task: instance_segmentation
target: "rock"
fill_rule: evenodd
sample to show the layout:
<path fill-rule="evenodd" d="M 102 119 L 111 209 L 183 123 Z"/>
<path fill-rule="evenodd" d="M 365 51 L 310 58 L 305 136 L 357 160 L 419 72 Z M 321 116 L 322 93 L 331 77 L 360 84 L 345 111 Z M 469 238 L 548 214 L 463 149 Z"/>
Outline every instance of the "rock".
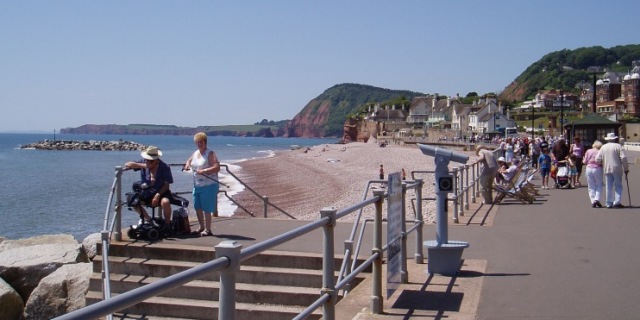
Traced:
<path fill-rule="evenodd" d="M 89 260 L 93 260 L 97 253 L 97 244 L 101 242 L 101 233 L 95 233 L 88 236 L 83 240 L 82 245 L 85 252 Z"/>
<path fill-rule="evenodd" d="M 70 235 L 46 235 L 36 237 L 17 240 L 6 240 L 0 244 L 0 276 L 18 292 L 25 302 L 31 293 L 42 279 L 52 273 L 60 267 L 67 264 L 73 264 L 81 262 L 88 262 L 86 255 L 80 244 Z"/>
<path fill-rule="evenodd" d="M 23 300 L 17 292 L 7 283 L 4 280 L 0 279 L 0 310 L 2 310 L 0 313 L 0 320 L 11 320 L 20 319 L 24 308 L 24 304 Z"/>
<path fill-rule="evenodd" d="M 92 271 L 92 263 L 79 263 L 75 264 L 64 265 L 40 281 L 39 285 L 35 288 L 30 296 L 24 309 L 24 319 L 49 319 L 80 309 L 86 305 L 86 301 L 85 297 L 89 287 L 89 282 Z"/>

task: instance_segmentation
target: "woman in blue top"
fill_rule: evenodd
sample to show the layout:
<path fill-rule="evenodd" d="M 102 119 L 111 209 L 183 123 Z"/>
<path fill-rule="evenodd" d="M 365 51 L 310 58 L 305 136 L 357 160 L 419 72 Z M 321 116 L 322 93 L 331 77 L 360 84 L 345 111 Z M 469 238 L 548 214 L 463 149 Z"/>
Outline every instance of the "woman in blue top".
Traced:
<path fill-rule="evenodd" d="M 156 146 L 150 146 L 141 152 L 142 160 L 135 162 L 129 162 L 125 163 L 125 168 L 129 169 L 140 170 L 141 183 L 146 186 L 140 197 L 141 202 L 154 208 L 161 205 L 165 221 L 164 228 L 169 230 L 172 211 L 170 202 L 171 196 L 170 185 L 173 181 L 172 173 L 170 167 L 159 158 L 163 154 Z M 140 204 L 134 208 L 138 213 L 142 215 L 147 222 L 151 220 L 145 209 Z"/>
<path fill-rule="evenodd" d="M 194 183 L 193 194 L 193 203 L 200 226 L 199 230 L 192 232 L 201 236 L 208 236 L 212 235 L 211 227 L 212 219 L 212 215 L 217 216 L 217 197 L 219 189 L 218 176 L 220 169 L 220 164 L 214 151 L 207 148 L 207 137 L 205 133 L 199 132 L 194 137 L 194 141 L 198 149 L 187 160 L 183 170 L 192 170 Z"/>

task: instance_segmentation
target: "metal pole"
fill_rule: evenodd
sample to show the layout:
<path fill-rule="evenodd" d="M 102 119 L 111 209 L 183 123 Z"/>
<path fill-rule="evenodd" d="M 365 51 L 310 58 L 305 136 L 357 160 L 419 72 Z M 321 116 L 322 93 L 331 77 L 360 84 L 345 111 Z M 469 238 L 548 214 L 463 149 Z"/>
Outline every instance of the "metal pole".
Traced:
<path fill-rule="evenodd" d="M 332 297 L 323 305 L 323 319 L 331 320 L 335 319 L 335 307 L 336 299 L 334 273 L 335 275 L 334 254 L 334 233 L 336 222 L 336 216 L 337 210 L 333 208 L 323 208 L 320 212 L 322 218 L 329 217 L 330 222 L 323 226 L 323 283 L 322 294 L 328 294 Z"/>
<path fill-rule="evenodd" d="M 240 252 L 243 246 L 235 241 L 225 240 L 216 246 L 215 249 L 216 258 L 226 257 L 229 261 L 229 266 L 226 268 L 220 271 L 220 278 L 218 319 L 227 319 L 231 320 L 235 319 L 235 309 L 236 299 L 235 295 L 236 287 L 236 272 L 240 270 Z"/>
<path fill-rule="evenodd" d="M 373 263 L 372 275 L 373 277 L 371 303 L 371 312 L 374 314 L 381 314 L 383 310 L 382 281 L 382 262 L 383 258 L 382 241 L 382 209 L 384 200 L 383 196 L 385 191 L 376 189 L 373 193 L 375 197 L 378 197 L 378 201 L 375 204 L 374 232 L 372 254 L 377 254 L 377 257 Z"/>
<path fill-rule="evenodd" d="M 564 96 L 563 91 L 560 91 L 560 95 L 561 113 L 561 129 L 560 127 L 561 137 L 565 138 L 564 137 L 564 102 L 563 104 Z"/>
<path fill-rule="evenodd" d="M 422 202 L 422 190 L 424 183 L 422 179 L 416 179 L 418 186 L 415 190 L 416 194 L 416 224 L 423 225 Z M 424 264 L 423 245 L 423 227 L 416 228 L 416 252 L 414 256 L 416 264 Z"/>
<path fill-rule="evenodd" d="M 458 168 L 452 168 L 452 172 L 453 194 L 453 208 L 454 210 L 453 215 L 453 219 L 454 223 L 459 223 L 458 200 L 458 183 L 459 185 L 458 178 Z M 446 208 L 448 205 L 447 194 L 443 193 L 444 202 L 442 205 Z M 444 220 L 441 221 L 447 221 L 448 217 L 444 215 Z M 440 200 L 436 200 L 438 206 Z M 438 198 L 438 194 L 437 192 L 436 198 Z"/>
<path fill-rule="evenodd" d="M 121 166 L 117 166 L 115 170 L 116 170 L 117 181 L 116 184 L 116 206 L 115 210 L 116 215 L 114 223 L 115 224 L 113 234 L 113 238 L 117 241 L 122 241 L 122 228 L 121 224 L 122 216 L 122 175 L 123 169 Z"/>
<path fill-rule="evenodd" d="M 532 141 L 535 140 L 535 106 L 536 105 L 532 104 L 532 122 Z"/>
<path fill-rule="evenodd" d="M 402 184 L 402 207 L 401 230 L 401 253 L 400 251 L 401 258 L 400 283 L 408 283 L 407 253 L 407 243 L 406 220 L 406 184 L 404 181 Z"/>
<path fill-rule="evenodd" d="M 470 165 L 464 165 L 464 169 L 466 184 L 464 185 L 465 203 L 465 210 L 469 210 L 469 184 L 470 186 L 469 179 L 469 171 Z"/>
<path fill-rule="evenodd" d="M 267 196 L 263 196 L 264 210 L 264 214 L 263 212 L 264 218 L 267 218 L 268 206 L 269 201 L 269 197 Z"/>

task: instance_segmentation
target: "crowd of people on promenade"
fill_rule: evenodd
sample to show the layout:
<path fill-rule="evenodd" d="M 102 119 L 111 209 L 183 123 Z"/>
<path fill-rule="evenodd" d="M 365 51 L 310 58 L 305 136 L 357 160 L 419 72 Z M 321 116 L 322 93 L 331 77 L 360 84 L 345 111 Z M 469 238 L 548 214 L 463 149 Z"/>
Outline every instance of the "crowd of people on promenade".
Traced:
<path fill-rule="evenodd" d="M 492 204 L 494 184 L 507 183 L 518 169 L 520 161 L 528 161 L 531 166 L 538 170 L 542 181 L 540 188 L 544 189 L 575 188 L 582 186 L 581 177 L 585 173 L 589 199 L 593 208 L 602 208 L 601 198 L 604 190 L 604 205 L 608 208 L 624 208 L 621 202 L 623 191 L 623 174 L 627 177 L 629 170 L 628 161 L 618 137 L 615 133 L 609 133 L 604 137 L 604 143 L 598 140 L 594 141 L 590 149 L 586 149 L 579 137 L 574 137 L 572 142 L 568 143 L 564 137 L 541 136 L 531 140 L 527 137 L 505 138 L 498 138 L 495 142 L 497 152 L 490 150 L 485 146 L 478 146 L 476 150 L 482 169 L 479 179 L 485 204 Z M 550 187 L 550 179 L 554 185 Z"/>

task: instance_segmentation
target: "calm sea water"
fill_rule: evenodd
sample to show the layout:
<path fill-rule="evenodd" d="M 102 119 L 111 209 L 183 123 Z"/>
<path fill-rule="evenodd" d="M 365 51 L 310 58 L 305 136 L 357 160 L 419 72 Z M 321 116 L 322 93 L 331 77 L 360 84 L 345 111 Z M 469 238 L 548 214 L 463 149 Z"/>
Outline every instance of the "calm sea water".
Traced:
<path fill-rule="evenodd" d="M 88 235 L 102 230 L 110 189 L 114 179 L 116 166 L 121 166 L 127 161 L 140 159 L 140 151 L 49 151 L 20 149 L 18 146 L 48 139 L 53 141 L 53 134 L 0 134 L 0 196 L 0 236 L 16 239 L 40 235 L 65 233 L 73 235 L 80 242 Z M 231 165 L 232 172 L 243 160 L 271 156 L 274 151 L 290 149 L 291 145 L 310 146 L 337 142 L 335 139 L 265 138 L 209 137 L 208 146 L 216 152 L 221 162 Z M 163 152 L 163 160 L 168 163 L 183 163 L 195 149 L 191 136 L 138 136 L 116 135 L 66 135 L 56 134 L 56 140 L 127 140 L 149 145 L 157 145 Z M 191 191 L 191 175 L 181 172 L 179 167 L 173 167 L 174 183 L 171 191 Z M 123 190 L 128 190 L 133 182 L 139 178 L 139 173 L 127 170 L 123 175 Z M 221 175 L 221 182 L 230 185 L 229 193 L 241 191 L 240 186 L 227 176 Z M 123 210 L 123 225 L 134 223 L 139 218 L 131 211 Z M 219 209 L 221 215 L 228 215 L 235 209 L 229 202 L 221 202 Z M 189 200 L 191 195 L 185 195 Z"/>

